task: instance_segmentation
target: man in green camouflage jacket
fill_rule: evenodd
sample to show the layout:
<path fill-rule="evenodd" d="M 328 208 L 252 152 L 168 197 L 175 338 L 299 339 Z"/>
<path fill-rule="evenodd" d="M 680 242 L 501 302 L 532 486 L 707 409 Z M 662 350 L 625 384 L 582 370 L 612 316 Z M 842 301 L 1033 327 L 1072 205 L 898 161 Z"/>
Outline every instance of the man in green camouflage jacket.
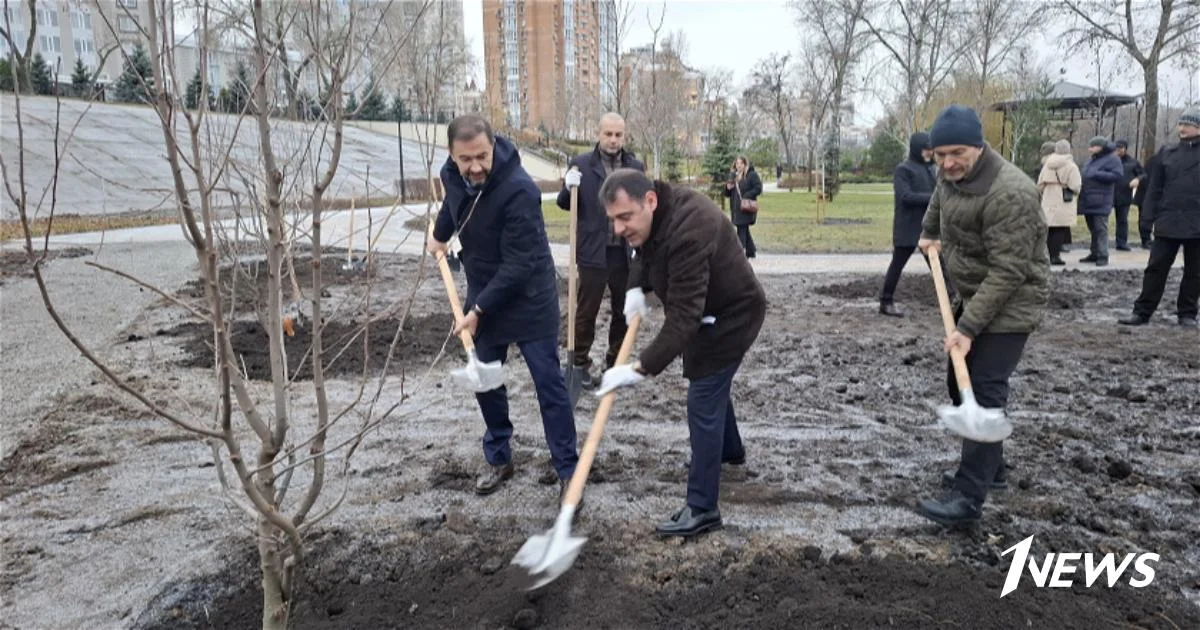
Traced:
<path fill-rule="evenodd" d="M 976 401 L 984 408 L 1004 408 L 1007 403 L 1010 378 L 1020 359 L 1028 336 L 1039 326 L 1048 297 L 1049 254 L 1045 244 L 1046 224 L 1037 189 L 1028 176 L 984 143 L 979 116 L 969 108 L 953 105 L 940 113 L 931 130 L 931 141 L 940 176 L 923 221 L 923 234 L 918 246 L 929 256 L 942 251 L 949 277 L 959 294 L 954 306 L 957 328 L 944 342 L 947 353 L 956 346 L 964 350 Z M 941 500 L 921 500 L 918 511 L 933 521 L 950 526 L 978 521 L 988 490 L 1006 488 L 1002 442 L 984 443 L 964 439 L 958 471 L 943 474 L 943 483 L 951 489 Z M 949 366 L 948 383 L 954 405 L 962 404 L 952 370 Z"/>

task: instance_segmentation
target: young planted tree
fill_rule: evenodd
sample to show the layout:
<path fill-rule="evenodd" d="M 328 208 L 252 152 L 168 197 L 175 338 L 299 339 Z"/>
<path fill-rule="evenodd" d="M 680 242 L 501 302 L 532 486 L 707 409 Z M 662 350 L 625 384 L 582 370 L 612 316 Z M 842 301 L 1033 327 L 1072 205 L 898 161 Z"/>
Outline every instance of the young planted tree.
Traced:
<path fill-rule="evenodd" d="M 727 177 L 738 154 L 737 121 L 729 116 L 724 116 L 717 123 L 708 148 L 704 155 L 703 162 L 704 173 L 711 178 L 709 187 L 707 191 L 709 196 L 724 207 L 724 187 Z"/>
<path fill-rule="evenodd" d="M 367 370 L 334 399 L 349 402 L 332 404 L 324 368 L 332 358 L 347 350 L 368 353 L 373 317 L 366 313 L 350 342 L 326 345 L 321 263 L 323 198 L 339 169 L 342 147 L 344 81 L 363 60 L 350 43 L 361 37 L 356 11 L 327 10 L 314 3 L 304 5 L 306 19 L 295 25 L 313 45 L 332 100 L 322 108 L 323 123 L 312 127 L 306 144 L 275 137 L 276 127 L 268 117 L 276 89 L 267 79 L 275 59 L 268 41 L 265 2 L 255 0 L 249 12 L 253 65 L 264 70 L 249 78 L 248 94 L 254 106 L 244 107 L 232 125 L 234 134 L 244 126 L 252 130 L 258 149 L 246 157 L 233 150 L 233 141 L 213 128 L 229 121 L 208 119 L 206 108 L 180 110 L 181 78 L 173 74 L 174 64 L 169 0 L 148 1 L 149 21 L 139 25 L 151 45 L 141 83 L 126 89 L 154 89 L 143 97 L 157 115 L 181 224 L 198 265 L 204 300 L 195 305 L 121 271 L 92 263 L 149 289 L 210 327 L 213 352 L 212 399 L 199 407 L 181 409 L 135 387 L 76 336 L 56 308 L 41 267 L 47 256 L 60 177 L 68 176 L 61 167 L 75 127 L 65 134 L 56 119 L 51 149 L 56 160 L 49 195 L 28 189 L 24 156 L 34 150 L 22 128 L 32 122 L 22 114 L 19 94 L 14 103 L 18 150 L 0 156 L 5 192 L 20 217 L 25 250 L 45 308 L 61 331 L 112 385 L 176 428 L 207 440 L 216 461 L 216 473 L 229 501 L 251 519 L 260 560 L 264 630 L 288 629 L 295 586 L 307 556 L 307 540 L 314 527 L 336 510 L 346 496 L 347 482 L 339 496 L 327 497 L 325 489 L 335 478 L 348 482 L 350 458 L 366 433 L 391 416 L 406 398 L 405 387 L 385 387 L 404 317 L 396 327 L 385 365 L 372 387 Z M 221 271 L 223 262 L 234 262 L 246 238 L 258 243 L 267 260 L 266 307 L 253 313 L 265 328 L 270 362 L 270 390 L 251 386 L 233 347 L 233 324 L 244 305 L 234 298 Z M 302 356 L 313 381 L 307 387 L 290 376 L 284 342 L 285 308 L 307 309 L 312 341 Z M 305 229 L 312 251 L 312 283 L 303 297 L 308 304 L 285 305 L 283 298 L 289 275 L 294 296 L 296 283 L 291 258 L 299 217 L 309 218 Z M 234 208 L 240 247 L 234 247 L 217 215 L 220 192 L 239 179 L 247 185 L 235 195 Z M 207 76 L 208 9 L 206 3 L 198 9 L 201 75 Z M 39 252 L 33 241 L 31 220 L 46 215 L 51 223 Z M 139 68 L 136 51 L 126 56 L 127 67 Z M 337 452 L 343 453 L 341 466 L 330 466 Z M 354 306 L 343 308 L 340 317 L 354 316 Z M 351 417 L 363 417 L 358 426 L 349 426 Z"/>

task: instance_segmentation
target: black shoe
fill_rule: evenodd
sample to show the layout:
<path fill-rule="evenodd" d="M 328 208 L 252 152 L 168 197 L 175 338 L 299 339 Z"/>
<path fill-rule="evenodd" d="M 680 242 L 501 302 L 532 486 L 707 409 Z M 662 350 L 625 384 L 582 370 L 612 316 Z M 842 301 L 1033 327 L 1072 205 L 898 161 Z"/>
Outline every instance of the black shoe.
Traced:
<path fill-rule="evenodd" d="M 590 365 L 586 366 L 577 366 L 581 373 L 580 382 L 583 388 L 588 389 L 594 389 L 598 385 L 590 371 Z"/>
<path fill-rule="evenodd" d="M 919 502 L 918 507 L 918 513 L 946 527 L 954 527 L 972 524 L 979 520 L 982 512 L 981 505 L 957 491 L 951 491 L 940 500 L 926 499 Z"/>
<path fill-rule="evenodd" d="M 879 313 L 885 315 L 893 317 L 903 317 L 904 313 L 897 308 L 893 303 L 881 303 L 879 309 Z"/>
<path fill-rule="evenodd" d="M 744 453 L 738 456 L 723 458 L 721 462 L 723 464 L 727 464 L 733 466 L 743 466 L 746 462 L 746 458 Z"/>
<path fill-rule="evenodd" d="M 1145 242 L 1141 243 L 1140 248 L 1144 250 L 1150 250 L 1152 242 Z"/>
<path fill-rule="evenodd" d="M 1097 257 L 1093 254 L 1089 254 L 1089 255 L 1079 260 L 1080 263 L 1092 263 L 1097 261 Z"/>
<path fill-rule="evenodd" d="M 495 492 L 502 486 L 504 482 L 512 477 L 514 472 L 514 467 L 511 463 L 504 465 L 496 465 L 490 466 L 488 471 L 476 481 L 475 492 L 478 495 L 489 495 Z"/>
<path fill-rule="evenodd" d="M 1196 318 L 1190 317 L 1181 317 L 1177 320 L 1180 327 L 1191 328 L 1198 328 L 1198 322 Z"/>
<path fill-rule="evenodd" d="M 719 510 L 698 511 L 688 505 L 677 512 L 667 521 L 661 524 L 655 529 L 659 536 L 671 536 L 692 537 L 713 530 L 720 529 L 723 525 Z"/>
<path fill-rule="evenodd" d="M 992 491 L 1003 491 L 1009 488 L 1006 478 L 1004 468 L 1002 467 L 997 472 L 995 477 L 987 488 Z M 949 470 L 942 473 L 942 486 L 948 488 L 953 488 L 955 483 L 956 470 Z"/>
<path fill-rule="evenodd" d="M 1055 266 L 1061 266 L 1066 265 L 1065 261 L 1060 258 L 1051 258 L 1050 261 L 1050 265 Z"/>
<path fill-rule="evenodd" d="M 1148 324 L 1150 322 L 1150 318 L 1135 313 L 1119 319 L 1118 323 L 1122 325 L 1131 326 L 1140 326 Z"/>
<path fill-rule="evenodd" d="M 1103 258 L 1105 259 L 1096 259 L 1095 264 L 1098 267 L 1108 266 L 1109 262 L 1107 258 Z"/>
<path fill-rule="evenodd" d="M 1131 249 L 1128 245 L 1117 245 L 1115 248 L 1116 250 L 1121 251 L 1127 252 L 1132 251 L 1132 247 Z"/>

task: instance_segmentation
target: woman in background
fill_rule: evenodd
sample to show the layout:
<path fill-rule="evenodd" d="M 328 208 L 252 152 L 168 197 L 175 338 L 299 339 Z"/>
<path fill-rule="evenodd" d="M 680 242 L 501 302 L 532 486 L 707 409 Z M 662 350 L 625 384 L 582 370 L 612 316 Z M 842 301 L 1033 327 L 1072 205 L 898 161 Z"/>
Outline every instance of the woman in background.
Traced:
<path fill-rule="evenodd" d="M 1044 143 L 1043 148 L 1043 167 L 1036 182 L 1041 193 L 1041 205 L 1046 215 L 1048 228 L 1047 243 L 1051 265 L 1064 265 L 1062 258 L 1063 246 L 1070 238 L 1072 226 L 1076 225 L 1078 195 L 1082 185 L 1082 177 L 1079 169 L 1072 158 L 1070 144 L 1065 140 L 1060 140 L 1055 143 Z"/>

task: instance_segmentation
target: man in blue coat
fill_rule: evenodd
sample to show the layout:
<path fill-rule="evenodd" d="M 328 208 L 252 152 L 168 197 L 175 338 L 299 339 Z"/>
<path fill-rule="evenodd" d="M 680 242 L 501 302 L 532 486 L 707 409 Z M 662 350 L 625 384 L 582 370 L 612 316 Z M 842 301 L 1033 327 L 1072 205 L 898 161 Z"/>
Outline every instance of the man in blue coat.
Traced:
<path fill-rule="evenodd" d="M 1108 265 L 1108 214 L 1114 208 L 1115 186 L 1124 177 L 1124 169 L 1120 159 L 1115 152 L 1116 147 L 1103 136 L 1096 136 L 1089 141 L 1089 151 L 1092 156 L 1082 171 L 1083 185 L 1078 204 L 1078 213 L 1084 215 L 1091 235 L 1091 247 L 1089 255 L 1081 259 L 1082 263 L 1094 263 L 1098 266 Z"/>
<path fill-rule="evenodd" d="M 460 256 L 468 282 L 465 317 L 456 323 L 455 332 L 465 329 L 472 333 L 480 362 L 506 361 L 509 344 L 517 344 L 529 369 L 535 387 L 552 464 L 560 479 L 560 494 L 577 466 L 576 431 L 565 382 L 558 360 L 559 309 L 555 270 L 542 215 L 540 191 L 521 165 L 516 148 L 508 139 L 495 136 L 487 121 L 476 115 L 464 115 L 451 122 L 447 132 L 450 154 L 439 175 L 446 193 L 428 249 L 433 256 L 445 252 L 450 239 L 457 235 L 462 247 Z M 514 472 L 509 440 L 513 432 L 505 386 L 494 390 L 476 395 L 487 429 L 483 438 L 483 451 L 490 468 L 476 481 L 476 494 L 493 494 Z"/>
<path fill-rule="evenodd" d="M 610 112 L 603 115 L 599 122 L 599 138 L 593 150 L 572 158 L 556 203 L 563 210 L 570 210 L 570 186 L 578 186 L 578 228 L 576 261 L 579 271 L 578 301 L 576 315 L 576 344 L 572 364 L 582 372 L 582 383 L 586 388 L 595 386 L 590 370 L 590 351 L 595 338 L 596 323 L 606 286 L 610 293 L 611 310 L 606 358 L 606 369 L 613 366 L 627 328 L 623 316 L 625 292 L 628 284 L 629 260 L 624 240 L 613 233 L 612 223 L 600 205 L 598 196 L 601 185 L 615 169 L 630 168 L 645 172 L 644 164 L 625 148 L 625 120 L 618 114 Z"/>
<path fill-rule="evenodd" d="M 894 181 L 893 257 L 886 274 L 880 297 L 879 313 L 900 318 L 903 314 L 894 304 L 894 293 L 904 267 L 915 250 L 922 230 L 922 221 L 936 183 L 929 137 L 927 133 L 915 133 L 910 137 L 908 158 L 894 169 Z"/>

